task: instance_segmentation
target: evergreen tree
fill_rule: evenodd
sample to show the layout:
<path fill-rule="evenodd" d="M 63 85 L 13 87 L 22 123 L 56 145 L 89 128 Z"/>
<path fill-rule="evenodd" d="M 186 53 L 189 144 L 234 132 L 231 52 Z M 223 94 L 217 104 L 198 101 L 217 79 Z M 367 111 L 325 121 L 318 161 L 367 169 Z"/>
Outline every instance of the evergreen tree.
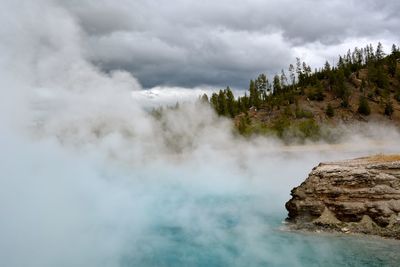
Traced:
<path fill-rule="evenodd" d="M 374 49 L 371 43 L 369 46 L 369 62 L 374 62 L 376 58 L 374 51 Z"/>
<path fill-rule="evenodd" d="M 390 56 L 388 60 L 387 67 L 388 65 L 388 72 L 391 77 L 394 77 L 396 73 L 397 69 L 397 60 L 394 56 Z"/>
<path fill-rule="evenodd" d="M 381 65 L 379 65 L 376 69 L 376 76 L 374 77 L 374 81 L 378 87 L 383 89 L 387 89 L 389 85 L 388 77 L 386 72 L 383 66 Z"/>
<path fill-rule="evenodd" d="M 296 81 L 295 78 L 296 77 L 295 74 L 294 66 L 291 63 L 289 66 L 289 74 L 291 82 L 292 89 L 295 89 L 293 88 L 294 86 Z"/>
<path fill-rule="evenodd" d="M 226 96 L 227 110 L 227 112 L 231 118 L 235 118 L 234 117 L 237 113 L 237 109 L 234 96 L 230 88 L 228 87 L 227 87 L 225 92 Z"/>
<path fill-rule="evenodd" d="M 340 69 L 344 69 L 345 66 L 344 61 L 342 57 L 343 56 L 339 56 L 338 64 L 338 68 Z"/>
<path fill-rule="evenodd" d="M 315 100 L 319 101 L 323 101 L 325 97 L 324 90 L 323 91 L 323 86 L 319 80 L 317 80 L 316 86 L 314 87 L 316 87 L 314 96 Z"/>
<path fill-rule="evenodd" d="M 389 116 L 391 119 L 391 117 L 394 112 L 394 110 L 392 102 L 391 103 L 390 99 L 388 99 L 385 104 L 384 114 L 387 116 Z"/>
<path fill-rule="evenodd" d="M 247 94 L 246 92 L 244 96 L 240 98 L 242 110 L 241 108 L 242 113 L 243 112 L 247 112 L 250 107 L 250 99 L 247 95 Z"/>
<path fill-rule="evenodd" d="M 273 86 L 274 94 L 278 94 L 280 93 L 282 89 L 279 76 L 277 75 L 275 75 L 273 81 Z"/>
<path fill-rule="evenodd" d="M 368 64 L 372 61 L 373 57 L 373 50 L 371 50 L 370 46 L 367 45 L 365 48 L 365 60 L 366 64 Z"/>
<path fill-rule="evenodd" d="M 158 108 L 153 108 L 151 112 L 151 114 L 154 118 L 158 120 L 162 118 L 163 112 L 163 107 L 161 106 Z"/>
<path fill-rule="evenodd" d="M 242 105 L 242 101 L 240 97 L 239 96 L 236 102 L 237 112 L 238 113 L 239 113 L 245 110 Z"/>
<path fill-rule="evenodd" d="M 296 60 L 296 72 L 298 81 L 298 85 L 301 86 L 303 83 L 303 78 L 302 65 L 300 59 L 300 58 L 297 57 Z"/>
<path fill-rule="evenodd" d="M 255 106 L 253 107 L 259 108 L 260 104 L 260 96 L 258 91 L 253 80 L 250 80 L 249 90 L 250 96 L 250 106 Z"/>
<path fill-rule="evenodd" d="M 353 62 L 356 66 L 356 70 L 360 69 L 363 63 L 363 59 L 362 50 L 360 50 L 360 49 L 356 47 L 354 51 L 354 57 Z"/>
<path fill-rule="evenodd" d="M 267 79 L 266 83 L 267 93 L 269 96 L 271 94 L 272 90 L 272 86 L 268 79 Z"/>
<path fill-rule="evenodd" d="M 388 69 L 388 73 L 389 73 L 391 77 L 395 77 L 395 75 L 397 71 L 397 60 L 400 56 L 398 49 L 394 43 L 392 46 L 392 52 L 388 58 L 388 63 L 387 61 Z"/>
<path fill-rule="evenodd" d="M 375 54 L 376 60 L 380 61 L 381 60 L 384 58 L 383 46 L 382 45 L 379 41 L 378 44 L 377 49 Z"/>
<path fill-rule="evenodd" d="M 330 65 L 328 61 L 326 61 L 324 67 L 324 71 L 326 72 L 330 72 L 331 70 L 331 69 Z"/>
<path fill-rule="evenodd" d="M 335 113 L 334 114 L 334 110 L 331 104 L 329 103 L 327 107 L 325 112 L 327 116 L 331 118 L 334 117 Z"/>
<path fill-rule="evenodd" d="M 283 69 L 281 71 L 281 75 L 280 79 L 281 83 L 281 87 L 283 88 L 288 85 L 288 80 L 286 75 Z"/>
<path fill-rule="evenodd" d="M 220 90 L 218 96 L 218 107 L 217 112 L 219 115 L 226 116 L 228 113 L 227 103 L 226 96 L 225 92 L 222 90 Z"/>
<path fill-rule="evenodd" d="M 202 103 L 206 103 L 209 104 L 209 100 L 207 94 L 204 93 L 201 97 L 200 99 Z"/>
<path fill-rule="evenodd" d="M 305 78 L 308 78 L 311 74 L 312 71 L 310 66 L 308 65 L 304 62 L 302 64 L 303 68 L 302 73 L 304 74 Z"/>
<path fill-rule="evenodd" d="M 302 70 L 300 58 L 296 57 L 296 72 L 298 76 L 302 74 Z"/>
<path fill-rule="evenodd" d="M 255 81 L 255 85 L 256 91 L 257 91 L 259 95 L 262 94 L 267 91 L 267 82 L 268 82 L 267 78 L 265 74 L 260 74 L 256 80 Z"/>
<path fill-rule="evenodd" d="M 210 100 L 211 105 L 217 113 L 218 115 L 219 113 L 218 97 L 218 94 L 214 92 L 211 97 Z"/>
<path fill-rule="evenodd" d="M 358 113 L 359 113 L 363 115 L 367 115 L 366 116 L 370 115 L 371 111 L 370 110 L 369 103 L 365 96 L 360 96 L 359 101 Z"/>
<path fill-rule="evenodd" d="M 391 55 L 394 55 L 399 51 L 395 44 L 393 44 L 392 47 L 391 51 Z"/>
<path fill-rule="evenodd" d="M 346 65 L 350 65 L 354 62 L 352 62 L 351 50 L 349 49 L 346 55 L 345 60 Z"/>

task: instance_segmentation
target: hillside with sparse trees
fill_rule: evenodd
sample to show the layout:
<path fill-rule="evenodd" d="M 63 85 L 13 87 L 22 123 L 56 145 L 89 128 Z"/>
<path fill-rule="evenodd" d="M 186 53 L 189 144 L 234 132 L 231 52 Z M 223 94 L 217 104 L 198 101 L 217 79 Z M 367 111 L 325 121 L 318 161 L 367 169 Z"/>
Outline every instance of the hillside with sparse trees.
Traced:
<path fill-rule="evenodd" d="M 326 125 L 334 126 L 340 123 L 351 123 L 355 121 L 369 122 L 386 120 L 397 125 L 400 121 L 400 52 L 397 46 L 393 45 L 390 54 L 386 55 L 380 42 L 375 49 L 372 45 L 361 48 L 350 50 L 344 55 L 339 56 L 337 65 L 333 66 L 326 62 L 322 68 L 313 70 L 309 65 L 298 58 L 295 64 L 290 64 L 289 68 L 274 76 L 270 79 L 266 74 L 260 74 L 255 80 L 250 80 L 248 89 L 243 96 L 235 97 L 229 86 L 214 93 L 210 96 L 206 95 L 201 96 L 200 100 L 211 105 L 218 115 L 232 118 L 239 133 L 246 136 L 257 134 L 271 134 L 282 138 L 291 137 L 318 139 L 321 135 L 321 127 Z"/>

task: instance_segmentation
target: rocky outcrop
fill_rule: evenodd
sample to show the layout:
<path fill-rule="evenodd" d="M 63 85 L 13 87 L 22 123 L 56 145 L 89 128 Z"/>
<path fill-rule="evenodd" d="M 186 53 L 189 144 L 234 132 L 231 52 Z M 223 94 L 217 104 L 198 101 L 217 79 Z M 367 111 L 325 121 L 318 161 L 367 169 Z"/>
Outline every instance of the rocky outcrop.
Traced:
<path fill-rule="evenodd" d="M 387 156 L 380 155 L 371 157 L 328 163 L 322 163 L 313 169 L 309 176 L 302 184 L 291 191 L 292 199 L 286 203 L 286 207 L 289 212 L 288 219 L 292 228 L 312 230 L 331 230 L 335 231 L 371 234 L 400 239 L 400 156 Z"/>

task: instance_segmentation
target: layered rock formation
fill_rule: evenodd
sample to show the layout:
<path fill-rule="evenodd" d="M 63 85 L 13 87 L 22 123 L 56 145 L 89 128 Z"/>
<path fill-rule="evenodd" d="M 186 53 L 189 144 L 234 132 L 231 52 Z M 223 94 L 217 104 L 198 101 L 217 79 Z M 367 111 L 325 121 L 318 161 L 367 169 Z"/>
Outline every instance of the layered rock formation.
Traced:
<path fill-rule="evenodd" d="M 289 212 L 288 219 L 292 228 L 314 230 L 332 230 L 336 231 L 371 234 L 400 239 L 400 156 L 387 156 L 380 155 L 371 157 L 328 163 L 322 163 L 313 169 L 309 176 L 302 184 L 291 191 L 292 199 L 286 203 L 286 207 Z"/>

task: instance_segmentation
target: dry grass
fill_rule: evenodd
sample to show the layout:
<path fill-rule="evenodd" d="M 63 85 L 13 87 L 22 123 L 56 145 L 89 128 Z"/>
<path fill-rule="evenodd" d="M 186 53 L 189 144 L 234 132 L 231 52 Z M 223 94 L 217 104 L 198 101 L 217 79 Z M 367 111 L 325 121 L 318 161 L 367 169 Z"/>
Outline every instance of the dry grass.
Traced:
<path fill-rule="evenodd" d="M 387 162 L 396 161 L 400 161 L 400 154 L 393 154 L 389 155 L 381 154 L 376 154 L 378 155 L 369 156 L 371 157 L 366 157 L 365 160 L 373 162 Z"/>

